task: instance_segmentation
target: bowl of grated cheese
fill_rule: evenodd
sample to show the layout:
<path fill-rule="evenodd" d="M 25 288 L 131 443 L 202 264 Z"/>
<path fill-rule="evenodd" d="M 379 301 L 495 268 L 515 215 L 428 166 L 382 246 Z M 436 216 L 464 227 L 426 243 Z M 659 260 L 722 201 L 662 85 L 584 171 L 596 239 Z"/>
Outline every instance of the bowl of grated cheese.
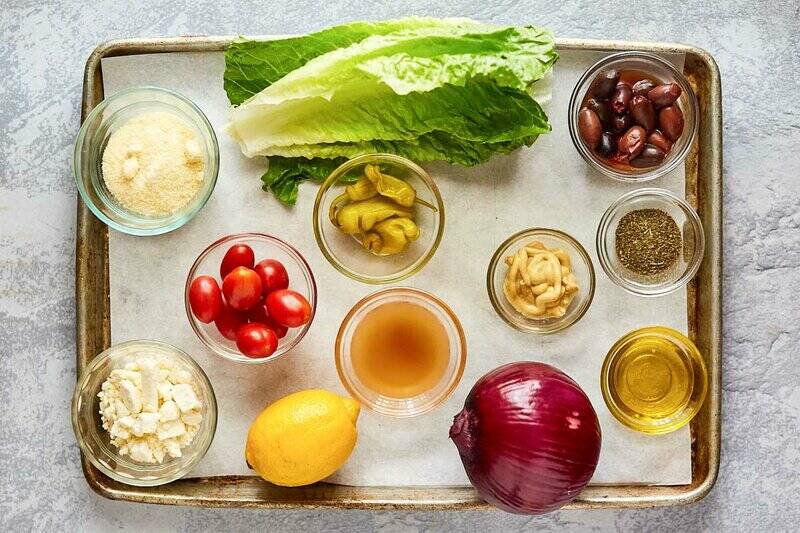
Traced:
<path fill-rule="evenodd" d="M 82 199 L 93 213 L 109 227 L 133 235 L 157 235 L 177 229 L 194 217 L 206 203 L 215 187 L 219 168 L 219 147 L 213 128 L 204 113 L 184 95 L 158 87 L 134 87 L 119 91 L 109 96 L 93 109 L 83 123 L 75 143 L 73 164 L 76 183 Z"/>
<path fill-rule="evenodd" d="M 202 369 L 189 355 L 175 347 L 158 341 L 134 340 L 111 346 L 89 363 L 79 378 L 72 400 L 72 425 L 82 453 L 103 473 L 120 482 L 136 486 L 155 486 L 171 482 L 190 472 L 206 453 L 214 437 L 217 421 L 217 403 L 211 383 Z"/>

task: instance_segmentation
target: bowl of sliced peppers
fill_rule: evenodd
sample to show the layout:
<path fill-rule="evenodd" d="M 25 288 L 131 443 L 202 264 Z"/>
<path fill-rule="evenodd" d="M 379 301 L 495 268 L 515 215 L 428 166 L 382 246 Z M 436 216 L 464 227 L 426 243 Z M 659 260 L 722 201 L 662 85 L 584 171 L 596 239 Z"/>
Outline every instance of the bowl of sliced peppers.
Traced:
<path fill-rule="evenodd" d="M 441 240 L 444 224 L 444 206 L 437 186 L 426 171 L 410 160 L 390 154 L 368 154 L 351 159 L 333 171 L 320 188 L 316 198 L 313 214 L 313 224 L 316 240 L 325 258 L 339 271 L 353 279 L 366 283 L 377 284 L 392 283 L 409 277 L 420 271 L 433 256 Z"/>

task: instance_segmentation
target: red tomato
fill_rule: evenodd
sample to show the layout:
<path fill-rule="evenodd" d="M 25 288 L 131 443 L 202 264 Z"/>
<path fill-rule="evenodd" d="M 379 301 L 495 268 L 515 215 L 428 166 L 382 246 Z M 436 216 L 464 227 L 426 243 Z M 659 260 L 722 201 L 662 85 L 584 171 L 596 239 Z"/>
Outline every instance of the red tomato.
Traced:
<path fill-rule="evenodd" d="M 253 307 L 261 300 L 262 294 L 262 285 L 261 278 L 251 269 L 239 266 L 233 269 L 223 280 L 222 290 L 227 303 L 236 310 L 245 311 Z"/>
<path fill-rule="evenodd" d="M 285 337 L 288 331 L 287 327 L 277 323 L 269 317 L 265 302 L 260 302 L 248 312 L 248 317 L 250 322 L 263 324 L 274 331 L 278 339 L 281 339 Z"/>
<path fill-rule="evenodd" d="M 210 323 L 216 319 L 223 305 L 222 296 L 219 285 L 215 279 L 210 276 L 205 275 L 195 278 L 192 282 L 189 289 L 189 301 L 192 312 L 197 319 L 204 323 Z"/>
<path fill-rule="evenodd" d="M 247 316 L 243 313 L 234 309 L 224 303 L 214 323 L 220 333 L 227 339 L 235 341 L 237 337 L 237 332 L 240 327 L 247 323 Z"/>
<path fill-rule="evenodd" d="M 251 269 L 253 268 L 255 259 L 254 253 L 251 247 L 245 244 L 236 244 L 227 250 L 222 260 L 220 268 L 221 279 L 223 279 L 234 269 L 239 266 L 245 267 Z"/>
<path fill-rule="evenodd" d="M 297 327 L 305 324 L 311 319 L 311 307 L 307 299 L 302 295 L 295 291 L 287 289 L 270 292 L 266 299 L 266 305 L 269 317 L 280 324 L 289 327 Z"/>
<path fill-rule="evenodd" d="M 236 338 L 237 347 L 245 356 L 253 358 L 259 358 L 268 356 L 273 354 L 277 350 L 278 339 L 274 331 L 262 324 L 256 323 L 249 323 L 240 327 L 237 333 Z"/>
<path fill-rule="evenodd" d="M 262 283 L 262 289 L 265 296 L 271 292 L 282 289 L 288 288 L 289 284 L 288 274 L 283 264 L 277 260 L 271 259 L 264 259 L 255 265 L 254 269 L 261 279 Z"/>

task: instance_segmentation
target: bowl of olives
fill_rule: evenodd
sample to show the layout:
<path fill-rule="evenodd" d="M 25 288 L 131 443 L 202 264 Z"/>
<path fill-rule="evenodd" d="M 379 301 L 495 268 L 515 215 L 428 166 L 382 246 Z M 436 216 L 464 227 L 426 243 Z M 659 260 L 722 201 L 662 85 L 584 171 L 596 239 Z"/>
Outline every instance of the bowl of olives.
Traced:
<path fill-rule="evenodd" d="M 699 112 L 697 98 L 688 81 L 670 62 L 654 54 L 633 51 L 614 54 L 603 58 L 588 69 L 577 83 L 570 100 L 569 119 L 570 136 L 577 150 L 588 163 L 606 176 L 623 181 L 648 181 L 664 175 L 685 161 L 697 134 Z"/>

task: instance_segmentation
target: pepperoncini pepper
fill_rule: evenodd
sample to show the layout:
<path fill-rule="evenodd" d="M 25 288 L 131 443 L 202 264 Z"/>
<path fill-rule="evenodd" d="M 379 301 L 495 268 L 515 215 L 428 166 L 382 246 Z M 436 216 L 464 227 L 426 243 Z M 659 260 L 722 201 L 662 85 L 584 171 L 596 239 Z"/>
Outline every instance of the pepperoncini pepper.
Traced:
<path fill-rule="evenodd" d="M 375 225 L 372 231 L 365 234 L 362 243 L 367 250 L 377 255 L 391 255 L 403 252 L 407 248 L 410 243 L 418 238 L 420 234 L 420 230 L 413 220 L 407 217 L 395 217 L 383 221 Z"/>
<path fill-rule="evenodd" d="M 373 165 L 367 164 L 364 169 L 365 177 L 369 180 L 380 195 L 392 199 L 401 206 L 410 207 L 413 205 L 416 198 L 416 192 L 409 184 L 395 177 L 382 173 L 377 165 Z"/>
<path fill-rule="evenodd" d="M 366 176 L 362 176 L 356 183 L 349 185 L 345 188 L 345 192 L 349 199 L 354 202 L 357 201 L 366 200 L 374 197 L 378 195 L 378 191 L 370 180 Z"/>
<path fill-rule="evenodd" d="M 408 217 L 412 216 L 412 211 L 399 205 L 388 199 L 379 197 L 347 204 L 338 210 L 336 214 L 336 225 L 346 234 L 360 234 L 370 231 L 378 223 L 395 216 L 401 216 Z"/>
<path fill-rule="evenodd" d="M 419 238 L 420 230 L 414 220 L 414 207 L 416 202 L 435 211 L 435 207 L 417 198 L 415 189 L 403 180 L 381 172 L 378 165 L 367 164 L 364 168 L 364 175 L 356 182 L 346 187 L 345 192 L 334 199 L 329 208 L 329 217 L 332 223 L 345 233 L 359 238 L 362 246 L 368 251 L 376 255 L 386 256 L 404 252 L 413 241 Z"/>

